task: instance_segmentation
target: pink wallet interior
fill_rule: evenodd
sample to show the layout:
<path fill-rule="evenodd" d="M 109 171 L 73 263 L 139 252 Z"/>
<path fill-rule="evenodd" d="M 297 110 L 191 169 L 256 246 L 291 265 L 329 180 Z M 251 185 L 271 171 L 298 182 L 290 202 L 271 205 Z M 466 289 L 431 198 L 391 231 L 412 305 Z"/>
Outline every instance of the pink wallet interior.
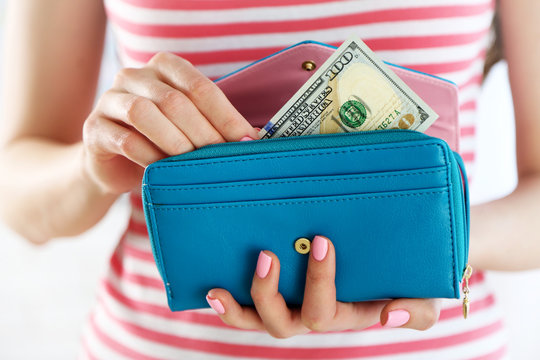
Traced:
<path fill-rule="evenodd" d="M 245 67 L 236 72 L 217 80 L 217 84 L 221 88 L 232 103 L 249 122 L 254 126 L 262 128 L 271 118 L 294 94 L 309 78 L 314 72 L 304 70 L 302 64 L 309 60 L 320 66 L 336 49 L 316 42 L 304 42 L 286 49 Z M 440 116 L 425 133 L 445 140 L 453 151 L 459 151 L 458 89 L 456 85 L 443 79 L 394 65 L 389 65 L 392 70 Z"/>

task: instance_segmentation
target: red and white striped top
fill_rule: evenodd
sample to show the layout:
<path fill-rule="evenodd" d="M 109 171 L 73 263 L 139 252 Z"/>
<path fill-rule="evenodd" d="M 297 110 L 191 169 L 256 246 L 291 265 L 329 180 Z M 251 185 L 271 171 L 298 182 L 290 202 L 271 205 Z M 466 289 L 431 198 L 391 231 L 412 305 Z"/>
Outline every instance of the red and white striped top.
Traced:
<path fill-rule="evenodd" d="M 105 0 L 106 9 L 114 31 L 122 64 L 131 67 L 141 66 L 159 51 L 170 51 L 186 58 L 213 80 L 251 62 L 303 40 L 315 40 L 338 46 L 352 33 L 359 35 L 383 60 L 450 79 L 460 87 L 461 150 L 469 175 L 474 173 L 475 115 L 494 4 L 492 0 L 361 0 L 357 1 L 313 0 Z M 277 339 L 259 331 L 237 329 L 224 324 L 211 308 L 172 313 L 168 308 L 165 291 L 152 256 L 139 194 L 135 191 L 130 195 L 132 210 L 129 225 L 113 254 L 83 337 L 83 358 L 98 359 L 358 359 L 501 359 L 505 354 L 506 338 L 498 306 L 483 273 L 477 272 L 471 280 L 471 315 L 466 321 L 462 318 L 460 300 L 444 299 L 440 320 L 433 328 L 423 332 L 406 329 L 384 329 L 377 325 L 366 330 L 308 334 L 286 339 Z"/>

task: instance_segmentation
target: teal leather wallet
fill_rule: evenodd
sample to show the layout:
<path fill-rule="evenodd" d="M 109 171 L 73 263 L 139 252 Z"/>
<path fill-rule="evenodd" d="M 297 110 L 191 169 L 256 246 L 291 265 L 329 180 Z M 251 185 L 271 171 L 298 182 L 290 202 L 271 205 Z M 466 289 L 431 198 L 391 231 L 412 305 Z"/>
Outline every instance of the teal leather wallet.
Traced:
<path fill-rule="evenodd" d="M 413 131 L 389 130 L 381 131 L 297 137 L 217 144 L 153 163 L 146 170 L 143 182 L 143 203 L 155 259 L 166 287 L 169 305 L 173 311 L 208 307 L 204 296 L 211 288 L 224 287 L 243 305 L 254 304 L 249 292 L 259 250 L 272 250 L 280 260 L 281 268 L 279 290 L 288 304 L 301 305 L 303 296 L 308 255 L 298 251 L 294 243 L 300 238 L 312 239 L 316 235 L 325 235 L 333 241 L 336 253 L 336 293 L 338 301 L 353 301 L 405 297 L 424 298 L 437 297 L 460 298 L 459 284 L 468 258 L 468 202 L 461 159 L 443 140 Z"/>
<path fill-rule="evenodd" d="M 226 288 L 241 305 L 253 305 L 250 290 L 259 250 L 273 251 L 281 261 L 279 291 L 290 306 L 302 304 L 309 252 L 303 251 L 316 234 L 332 239 L 336 253 L 336 298 L 344 302 L 392 298 L 459 298 L 461 280 L 468 260 L 469 211 L 466 174 L 455 141 L 457 125 L 455 86 L 436 78 L 401 69 L 401 73 L 411 73 L 413 81 L 420 81 L 428 97 L 439 93 L 440 103 L 428 101 L 441 117 L 432 127 L 444 134 L 445 140 L 426 134 L 405 130 L 391 130 L 281 138 L 209 145 L 191 152 L 163 159 L 148 166 L 145 171 L 142 188 L 144 211 L 154 257 L 166 289 L 170 309 L 176 311 L 209 307 L 204 297 L 211 288 Z M 257 95 L 242 76 L 239 85 L 233 89 L 227 83 L 221 84 L 234 103 L 248 119 Z M 328 48 L 312 42 L 300 52 L 303 58 L 323 60 Z M 278 103 L 271 107 L 265 102 L 267 116 L 280 109 Z M 264 70 L 274 62 L 270 60 L 252 67 Z M 281 86 L 262 83 L 261 92 Z M 290 53 L 281 60 L 295 61 L 295 53 Z M 241 97 L 242 83 L 250 90 Z M 265 122 L 264 116 L 253 125 Z"/>

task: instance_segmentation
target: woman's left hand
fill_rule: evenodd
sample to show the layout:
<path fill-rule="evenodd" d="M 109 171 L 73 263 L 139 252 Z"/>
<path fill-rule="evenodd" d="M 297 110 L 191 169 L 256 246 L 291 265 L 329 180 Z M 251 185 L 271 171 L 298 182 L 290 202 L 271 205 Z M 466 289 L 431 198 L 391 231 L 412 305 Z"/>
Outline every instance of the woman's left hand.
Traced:
<path fill-rule="evenodd" d="M 335 250 L 331 241 L 323 236 L 316 236 L 312 242 L 307 271 L 303 303 L 301 308 L 289 308 L 278 290 L 280 267 L 279 260 L 275 254 L 267 250 L 261 251 L 252 283 L 251 294 L 255 307 L 240 306 L 227 290 L 216 288 L 209 291 L 207 299 L 210 304 L 226 324 L 243 329 L 257 329 L 266 331 L 272 336 L 278 338 L 286 338 L 314 331 L 318 332 L 339 331 L 350 329 L 361 330 L 379 322 L 385 327 L 401 327 L 422 330 L 428 329 L 437 322 L 440 312 L 440 299 L 403 299 L 356 302 L 344 302 L 336 301 L 335 273 Z"/>

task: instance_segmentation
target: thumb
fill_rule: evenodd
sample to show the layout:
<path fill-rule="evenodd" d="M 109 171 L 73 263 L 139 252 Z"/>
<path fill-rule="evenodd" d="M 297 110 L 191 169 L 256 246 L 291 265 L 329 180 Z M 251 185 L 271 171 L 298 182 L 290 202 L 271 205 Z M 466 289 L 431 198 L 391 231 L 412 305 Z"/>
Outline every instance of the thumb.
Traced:
<path fill-rule="evenodd" d="M 440 299 L 413 299 L 403 298 L 391 301 L 382 309 L 380 320 L 383 327 L 387 328 L 396 327 L 409 328 L 419 330 L 426 330 L 430 328 L 438 321 L 440 313 L 441 301 Z"/>

